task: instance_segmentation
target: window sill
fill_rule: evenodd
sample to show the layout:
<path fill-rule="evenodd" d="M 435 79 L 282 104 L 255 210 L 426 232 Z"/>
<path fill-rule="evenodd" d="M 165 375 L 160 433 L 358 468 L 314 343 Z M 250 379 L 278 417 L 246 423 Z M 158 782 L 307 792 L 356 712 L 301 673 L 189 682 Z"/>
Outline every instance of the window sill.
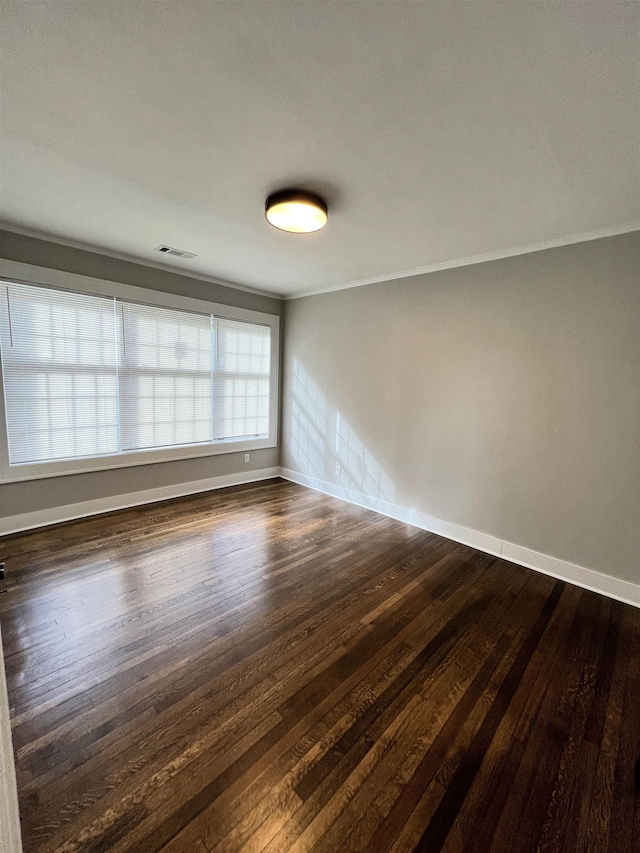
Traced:
<path fill-rule="evenodd" d="M 225 440 L 212 444 L 201 444 L 152 450 L 130 451 L 111 456 L 86 457 L 81 459 L 3 466 L 0 476 L 0 484 L 50 478 L 152 464 L 177 461 L 277 447 L 276 438 L 265 437 L 242 440 Z"/>

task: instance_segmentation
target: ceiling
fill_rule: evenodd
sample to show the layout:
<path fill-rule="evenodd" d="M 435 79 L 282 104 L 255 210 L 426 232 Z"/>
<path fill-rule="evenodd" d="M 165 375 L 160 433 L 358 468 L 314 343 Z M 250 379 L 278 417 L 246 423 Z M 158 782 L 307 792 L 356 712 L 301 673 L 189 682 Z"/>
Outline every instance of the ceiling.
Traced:
<path fill-rule="evenodd" d="M 223 2 L 4 0 L 2 30 L 0 219 L 6 226 L 278 294 L 295 295 L 523 249 L 640 227 L 638 58 L 640 5 L 628 2 L 309 2 Z M 314 235 L 290 235 L 274 230 L 264 219 L 264 197 L 291 184 L 321 192 L 329 202 L 329 225 Z M 153 251 L 160 242 L 198 254 L 192 261 L 172 259 Z"/>

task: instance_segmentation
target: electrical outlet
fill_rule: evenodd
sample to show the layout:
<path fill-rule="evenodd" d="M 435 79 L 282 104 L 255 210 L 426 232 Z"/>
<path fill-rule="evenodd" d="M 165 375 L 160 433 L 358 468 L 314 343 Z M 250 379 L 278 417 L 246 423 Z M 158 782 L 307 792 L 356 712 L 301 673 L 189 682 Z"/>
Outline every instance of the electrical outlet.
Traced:
<path fill-rule="evenodd" d="M 244 458 L 245 463 L 248 463 L 250 460 L 250 455 L 249 453 L 245 453 Z"/>
<path fill-rule="evenodd" d="M 341 476 L 341 467 L 340 465 L 336 465 L 336 476 Z"/>

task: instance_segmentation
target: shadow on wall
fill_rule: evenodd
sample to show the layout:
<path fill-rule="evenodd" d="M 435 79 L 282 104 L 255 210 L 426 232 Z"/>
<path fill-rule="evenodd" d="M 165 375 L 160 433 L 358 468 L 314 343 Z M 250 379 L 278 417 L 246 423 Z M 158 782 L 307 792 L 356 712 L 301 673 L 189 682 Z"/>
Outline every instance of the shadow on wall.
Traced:
<path fill-rule="evenodd" d="M 328 403 L 326 396 L 298 359 L 294 357 L 291 420 L 291 444 L 292 454 L 300 468 L 300 472 L 321 481 L 334 483 L 347 490 L 392 503 L 395 492 L 393 483 L 342 414 Z M 338 465 L 342 472 L 337 474 Z"/>

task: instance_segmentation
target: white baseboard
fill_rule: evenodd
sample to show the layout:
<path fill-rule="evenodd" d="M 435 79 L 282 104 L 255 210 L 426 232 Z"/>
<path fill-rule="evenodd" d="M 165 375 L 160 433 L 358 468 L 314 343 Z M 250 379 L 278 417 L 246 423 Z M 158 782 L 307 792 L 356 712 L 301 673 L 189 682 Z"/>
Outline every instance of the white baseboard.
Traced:
<path fill-rule="evenodd" d="M 18 807 L 18 799 L 11 733 L 10 719 L 1 635 L 0 636 L 0 853 L 22 853 L 21 834 Z"/>
<path fill-rule="evenodd" d="M 277 466 L 246 472 L 242 472 L 135 492 L 47 509 L 0 518 L 0 536 L 80 518 L 108 512 L 231 486 L 255 482 L 280 476 L 280 470 Z"/>
<path fill-rule="evenodd" d="M 475 548 L 482 551 L 640 608 L 640 586 L 574 563 L 563 560 L 467 527 L 354 491 L 287 468 L 271 467 L 248 472 L 243 472 L 131 493 L 0 518 L 0 536 L 48 525 L 164 500 L 241 484 L 256 482 L 280 476 L 291 481 Z"/>
<path fill-rule="evenodd" d="M 640 607 L 640 586 L 588 568 L 501 539 L 497 537 L 408 508 L 362 494 L 287 468 L 280 468 L 280 477 L 401 521 L 472 547 L 490 554 L 636 607 Z"/>

